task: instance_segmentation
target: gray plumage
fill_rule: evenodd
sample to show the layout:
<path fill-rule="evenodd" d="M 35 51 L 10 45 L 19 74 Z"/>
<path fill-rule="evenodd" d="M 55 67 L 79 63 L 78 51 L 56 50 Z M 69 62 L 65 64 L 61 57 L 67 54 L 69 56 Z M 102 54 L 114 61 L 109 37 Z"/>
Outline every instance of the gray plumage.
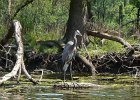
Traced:
<path fill-rule="evenodd" d="M 62 60 L 64 64 L 63 71 L 66 71 L 69 65 L 69 64 L 71 61 L 74 55 L 75 50 L 74 43 L 71 41 L 70 41 L 65 45 L 62 56 Z"/>
<path fill-rule="evenodd" d="M 63 68 L 64 74 L 64 81 L 65 79 L 65 73 L 67 70 L 69 66 L 69 65 L 74 57 L 75 57 L 76 48 L 77 44 L 77 36 L 76 38 L 77 35 L 82 36 L 80 32 L 78 31 L 80 30 L 76 30 L 75 32 L 74 39 L 71 41 L 67 42 L 67 43 L 64 48 L 62 55 L 62 60 L 64 64 Z"/>

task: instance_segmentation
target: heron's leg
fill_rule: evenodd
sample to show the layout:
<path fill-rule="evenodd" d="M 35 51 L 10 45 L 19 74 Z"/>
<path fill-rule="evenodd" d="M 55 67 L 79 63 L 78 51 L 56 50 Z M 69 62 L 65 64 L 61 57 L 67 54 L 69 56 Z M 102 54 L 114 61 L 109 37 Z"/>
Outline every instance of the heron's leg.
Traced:
<path fill-rule="evenodd" d="M 66 71 L 64 71 L 64 83 L 65 83 Z"/>
<path fill-rule="evenodd" d="M 72 60 L 70 63 L 70 73 L 72 82 L 73 82 L 72 71 Z"/>

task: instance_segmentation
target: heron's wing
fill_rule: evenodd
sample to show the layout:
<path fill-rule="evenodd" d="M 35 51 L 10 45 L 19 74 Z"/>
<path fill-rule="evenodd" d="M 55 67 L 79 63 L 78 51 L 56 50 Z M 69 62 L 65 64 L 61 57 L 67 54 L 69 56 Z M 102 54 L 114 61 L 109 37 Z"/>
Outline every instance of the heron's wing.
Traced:
<path fill-rule="evenodd" d="M 71 41 L 70 41 L 65 45 L 62 55 L 62 60 L 63 62 L 70 61 L 72 58 L 74 52 L 73 51 L 74 48 L 73 47 L 74 43 Z"/>

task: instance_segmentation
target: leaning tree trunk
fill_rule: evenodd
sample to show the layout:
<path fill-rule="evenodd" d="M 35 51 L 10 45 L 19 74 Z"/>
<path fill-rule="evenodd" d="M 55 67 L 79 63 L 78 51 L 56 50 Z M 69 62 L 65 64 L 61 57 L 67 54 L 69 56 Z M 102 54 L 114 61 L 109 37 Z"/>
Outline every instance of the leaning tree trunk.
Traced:
<path fill-rule="evenodd" d="M 89 22 L 93 22 L 93 14 L 91 10 L 92 10 L 92 4 L 91 6 L 92 1 L 91 0 L 87 0 L 87 21 Z"/>
<path fill-rule="evenodd" d="M 70 4 L 69 17 L 67 24 L 67 26 L 66 33 L 64 37 L 64 41 L 66 42 L 73 39 L 74 35 L 74 33 L 77 29 L 78 30 L 83 34 L 84 34 L 84 26 L 86 19 L 86 4 L 87 4 L 86 0 L 71 0 Z M 80 45 L 82 39 L 79 37 L 78 40 L 78 45 Z"/>
<path fill-rule="evenodd" d="M 23 58 L 24 52 L 23 48 L 23 44 L 21 36 L 21 27 L 22 29 L 20 22 L 16 20 L 15 19 L 12 23 L 13 28 L 14 26 L 13 30 L 14 28 L 14 33 L 18 47 L 18 49 L 16 54 L 17 58 L 17 60 L 13 69 L 11 72 L 0 78 L 0 84 L 1 84 L 6 81 L 12 77 L 16 76 L 18 74 L 18 80 L 19 82 L 20 73 L 21 75 L 21 70 L 22 70 L 29 80 L 35 84 L 37 83 L 28 73 L 25 67 Z M 19 72 L 19 74 L 17 73 Z"/>

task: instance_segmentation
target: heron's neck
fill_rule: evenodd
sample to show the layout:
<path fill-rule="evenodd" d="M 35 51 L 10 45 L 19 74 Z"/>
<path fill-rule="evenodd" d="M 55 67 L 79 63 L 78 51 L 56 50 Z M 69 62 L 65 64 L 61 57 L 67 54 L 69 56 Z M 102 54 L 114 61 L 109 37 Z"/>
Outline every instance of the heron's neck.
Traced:
<path fill-rule="evenodd" d="M 74 44 L 76 48 L 77 45 L 77 38 L 75 34 L 74 39 Z"/>

